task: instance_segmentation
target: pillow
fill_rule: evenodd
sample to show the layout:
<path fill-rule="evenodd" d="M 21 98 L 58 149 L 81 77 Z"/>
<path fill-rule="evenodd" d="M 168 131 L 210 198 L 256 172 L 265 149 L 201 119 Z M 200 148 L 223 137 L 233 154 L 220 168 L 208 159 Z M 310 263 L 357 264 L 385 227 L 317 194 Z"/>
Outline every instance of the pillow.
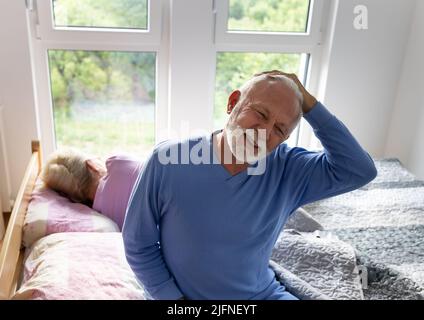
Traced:
<path fill-rule="evenodd" d="M 286 222 L 284 229 L 292 229 L 301 232 L 313 232 L 318 230 L 320 231 L 324 230 L 323 226 L 317 221 L 307 212 L 303 208 L 299 208 L 293 212 L 289 218 Z"/>
<path fill-rule="evenodd" d="M 35 243 L 31 249 L 27 251 L 23 270 L 22 285 L 12 299 L 57 300 L 124 300 L 131 299 L 144 300 L 147 296 L 143 288 L 138 282 L 126 259 L 122 237 L 120 233 L 96 233 L 92 232 L 74 233 L 59 233 L 46 236 Z"/>
<path fill-rule="evenodd" d="M 30 201 L 25 219 L 23 230 L 23 245 L 27 247 L 31 246 L 34 242 L 46 235 L 63 232 L 119 232 L 119 229 L 115 222 L 85 205 L 73 202 L 67 198 L 48 188 L 44 187 L 42 182 L 38 179 Z"/>

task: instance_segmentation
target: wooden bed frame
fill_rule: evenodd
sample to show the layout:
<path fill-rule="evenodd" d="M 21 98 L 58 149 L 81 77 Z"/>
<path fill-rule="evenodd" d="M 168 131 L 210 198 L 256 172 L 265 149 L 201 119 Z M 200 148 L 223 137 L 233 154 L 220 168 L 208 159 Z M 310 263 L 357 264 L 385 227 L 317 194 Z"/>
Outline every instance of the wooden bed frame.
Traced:
<path fill-rule="evenodd" d="M 0 299 L 10 299 L 16 292 L 20 275 L 24 251 L 22 248 L 22 235 L 24 220 L 35 184 L 37 178 L 41 170 L 42 162 L 41 150 L 39 141 L 32 141 L 32 155 L 26 169 L 25 174 L 19 189 L 16 199 L 5 233 L 0 253 Z"/>

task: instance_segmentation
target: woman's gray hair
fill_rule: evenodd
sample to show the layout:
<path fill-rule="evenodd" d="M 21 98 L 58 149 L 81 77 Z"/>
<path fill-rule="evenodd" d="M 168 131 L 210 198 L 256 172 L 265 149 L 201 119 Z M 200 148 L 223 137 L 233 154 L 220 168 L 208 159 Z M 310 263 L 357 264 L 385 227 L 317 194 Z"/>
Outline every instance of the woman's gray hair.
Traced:
<path fill-rule="evenodd" d="M 41 177 L 44 183 L 47 187 L 59 192 L 64 193 L 68 197 L 74 201 L 84 203 L 89 202 L 88 193 L 90 187 L 93 182 L 93 177 L 85 162 L 91 157 L 81 152 L 70 148 L 54 152 L 49 158 L 41 173 Z"/>

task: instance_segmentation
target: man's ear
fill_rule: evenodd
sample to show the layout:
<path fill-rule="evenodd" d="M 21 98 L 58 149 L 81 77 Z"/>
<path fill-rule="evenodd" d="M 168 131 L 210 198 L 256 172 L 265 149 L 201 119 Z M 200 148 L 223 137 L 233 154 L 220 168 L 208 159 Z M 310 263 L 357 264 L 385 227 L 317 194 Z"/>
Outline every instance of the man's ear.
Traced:
<path fill-rule="evenodd" d="M 238 90 L 232 92 L 230 96 L 229 96 L 227 108 L 227 113 L 230 114 L 236 105 L 240 98 L 241 94 L 242 93 Z"/>

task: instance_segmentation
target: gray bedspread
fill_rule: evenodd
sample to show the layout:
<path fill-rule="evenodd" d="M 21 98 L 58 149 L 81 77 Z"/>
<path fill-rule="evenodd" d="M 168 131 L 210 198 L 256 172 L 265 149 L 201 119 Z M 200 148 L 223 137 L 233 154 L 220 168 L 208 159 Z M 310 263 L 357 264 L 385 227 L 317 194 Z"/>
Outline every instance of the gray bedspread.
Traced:
<path fill-rule="evenodd" d="M 271 259 L 271 266 L 274 270 L 282 283 L 286 286 L 286 289 L 297 297 L 302 300 L 325 300 L 329 299 L 346 300 L 360 300 L 364 298 L 357 265 L 357 261 L 354 248 L 345 242 L 341 241 L 322 231 L 305 233 L 294 230 L 286 229 L 281 233 L 273 252 Z"/>
<path fill-rule="evenodd" d="M 342 195 L 310 204 L 304 207 L 325 229 L 356 249 L 357 264 L 366 267 L 368 274 L 368 288 L 363 290 L 365 299 L 424 299 L 424 182 L 417 179 L 401 165 L 399 161 L 395 159 L 376 160 L 378 175 L 373 182 L 358 190 Z"/>

